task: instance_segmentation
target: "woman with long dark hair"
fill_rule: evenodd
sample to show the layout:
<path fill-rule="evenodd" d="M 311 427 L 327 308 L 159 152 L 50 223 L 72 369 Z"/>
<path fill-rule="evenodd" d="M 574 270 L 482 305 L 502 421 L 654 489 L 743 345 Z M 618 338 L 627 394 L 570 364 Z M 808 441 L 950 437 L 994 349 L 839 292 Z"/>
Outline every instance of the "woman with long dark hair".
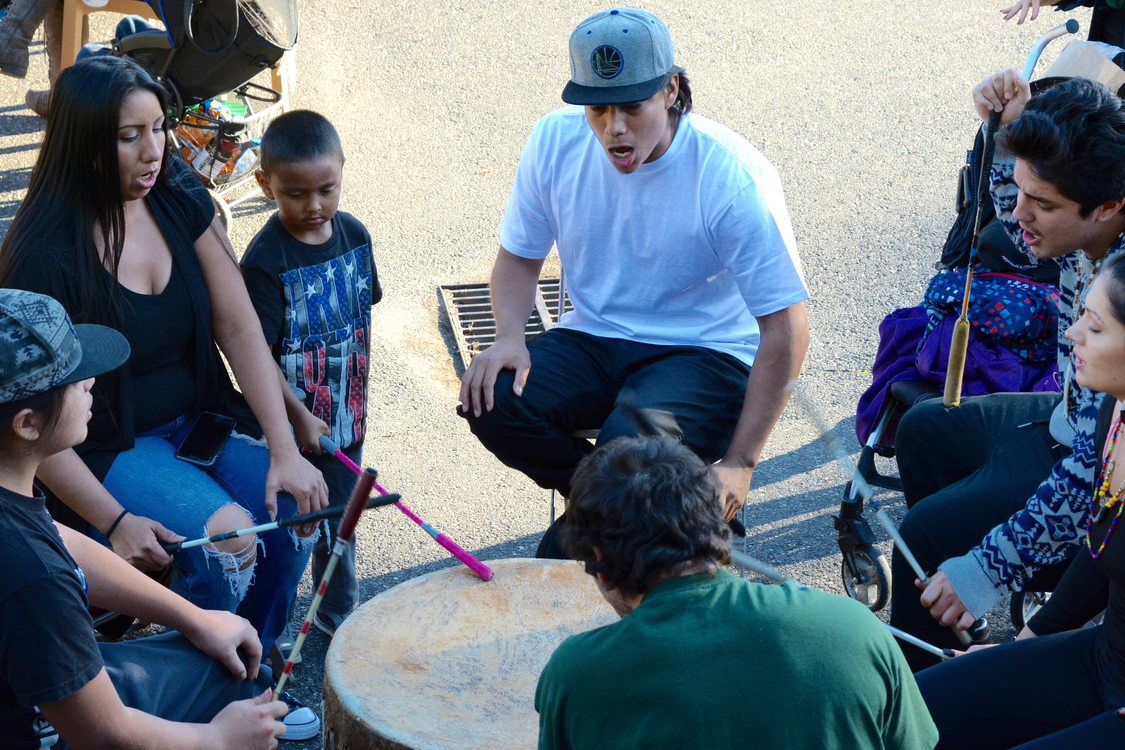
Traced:
<path fill-rule="evenodd" d="M 105 56 L 87 59 L 62 72 L 55 86 L 45 138 L 24 199 L 0 248 L 0 286 L 37 291 L 60 300 L 74 320 L 112 326 L 127 337 L 134 353 L 127 366 L 100 381 L 87 441 L 44 462 L 38 478 L 121 556 L 141 568 L 155 569 L 173 562 L 159 543 L 247 526 L 277 514 L 279 491 L 284 515 L 324 507 L 327 490 L 318 472 L 300 456 L 287 424 L 282 388 L 224 232 L 208 195 L 189 168 L 169 151 L 165 93 L 140 66 L 126 59 Z M 285 624 L 287 610 L 312 547 L 314 529 L 303 529 L 305 536 L 273 533 L 258 540 L 244 538 L 175 554 L 173 588 L 202 607 L 240 611 L 256 627 L 267 650 Z M 212 459 L 193 464 L 176 458 L 176 450 L 203 411 L 235 417 L 238 427 Z M 245 394 L 245 401 L 232 385 L 215 346 L 222 349 Z"/>

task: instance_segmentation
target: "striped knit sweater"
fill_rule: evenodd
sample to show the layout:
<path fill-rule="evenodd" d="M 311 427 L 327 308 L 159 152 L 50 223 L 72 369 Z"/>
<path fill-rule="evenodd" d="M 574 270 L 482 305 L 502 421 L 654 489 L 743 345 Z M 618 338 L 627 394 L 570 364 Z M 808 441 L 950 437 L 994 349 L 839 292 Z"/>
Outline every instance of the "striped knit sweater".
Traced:
<path fill-rule="evenodd" d="M 1058 346 L 1059 372 L 1063 375 L 1067 422 L 1074 434 L 1071 454 L 1058 462 L 1024 507 L 986 535 L 980 544 L 962 556 L 945 561 L 941 566 L 965 607 L 976 616 L 982 616 L 1000 600 L 1004 589 L 1022 590 L 1027 581 L 1038 569 L 1073 557 L 1081 541 L 1098 458 L 1094 437 L 1096 419 L 1102 396 L 1073 382 L 1073 344 L 1063 335 L 1078 316 L 1094 276 L 1104 260 L 1125 250 L 1125 235 L 1120 236 L 1101 262 L 1091 262 L 1082 251 L 1071 252 L 1060 260 L 1060 309 L 1058 319 Z M 1012 216 L 1018 191 L 1013 180 L 1014 158 L 998 155 L 990 174 L 992 195 L 999 221 L 1018 247 L 1030 255 L 1019 226 Z"/>

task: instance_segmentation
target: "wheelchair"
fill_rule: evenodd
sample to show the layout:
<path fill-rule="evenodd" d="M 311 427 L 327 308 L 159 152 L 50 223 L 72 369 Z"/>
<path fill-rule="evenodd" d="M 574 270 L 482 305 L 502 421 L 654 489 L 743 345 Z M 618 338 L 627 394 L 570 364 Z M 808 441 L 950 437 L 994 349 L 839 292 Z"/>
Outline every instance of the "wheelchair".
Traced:
<path fill-rule="evenodd" d="M 868 520 L 863 514 L 864 501 L 852 481 L 845 486 L 839 512 L 833 519 L 841 555 L 841 578 L 846 594 L 876 612 L 886 607 L 890 596 L 891 572 L 889 562 L 876 545 L 876 535 Z M 890 459 L 895 457 L 894 435 L 899 421 L 910 407 L 942 395 L 933 383 L 901 379 L 891 384 L 887 397 L 876 421 L 875 427 L 862 447 L 857 462 L 857 470 L 870 486 L 900 492 L 904 489 L 898 475 L 880 473 L 875 457 Z M 1063 563 L 1043 569 L 1030 580 L 1023 591 L 1012 592 L 1008 611 L 1017 633 L 1047 600 L 1063 575 L 1069 563 Z"/>
<path fill-rule="evenodd" d="M 983 136 L 980 132 L 958 176 L 955 208 L 957 217 L 943 248 L 941 259 L 936 265 L 939 269 L 956 269 L 978 261 L 997 271 L 1004 271 L 1002 260 L 1017 251 L 999 226 L 990 200 L 982 207 L 979 237 L 974 240 L 972 234 L 981 192 Z M 877 539 L 872 527 L 863 514 L 864 500 L 850 481 L 845 487 L 839 511 L 833 518 L 841 556 L 841 578 L 846 594 L 874 611 L 883 610 L 890 598 L 891 572 L 889 562 L 876 545 Z M 869 433 L 863 442 L 857 463 L 857 470 L 870 486 L 900 492 L 904 489 L 898 475 L 881 473 L 876 459 L 895 459 L 894 437 L 899 421 L 908 409 L 924 401 L 941 396 L 941 383 L 907 378 L 891 383 Z M 1013 592 L 1010 605 L 1011 620 L 1018 631 L 1045 602 L 1067 568 L 1065 563 L 1043 570 L 1030 581 L 1023 592 Z M 1051 30 L 1033 45 L 1023 71 L 1029 81 L 1044 47 L 1057 37 L 1078 32 L 1078 23 L 1072 20 Z M 1057 62 L 1043 78 L 1031 82 L 1032 94 L 1037 93 L 1073 75 Z M 1035 277 L 1036 283 L 1052 283 L 1048 277 Z"/>

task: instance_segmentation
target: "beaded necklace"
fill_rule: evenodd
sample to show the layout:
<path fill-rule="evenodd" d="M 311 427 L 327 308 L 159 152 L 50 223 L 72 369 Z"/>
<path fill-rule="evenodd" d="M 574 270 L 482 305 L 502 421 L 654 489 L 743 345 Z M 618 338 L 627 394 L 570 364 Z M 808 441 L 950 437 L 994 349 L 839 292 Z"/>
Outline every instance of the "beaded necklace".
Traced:
<path fill-rule="evenodd" d="M 1099 559 L 1110 541 L 1122 514 L 1125 504 L 1122 500 L 1125 495 L 1125 480 L 1121 483 L 1115 492 L 1110 492 L 1111 479 L 1115 468 L 1115 448 L 1123 424 L 1119 413 L 1114 421 L 1113 426 L 1103 459 L 1101 480 L 1092 497 L 1086 529 L 1086 545 L 1094 559 Z M 1100 522 L 1106 512 L 1111 511 L 1114 507 L 1118 508 L 1096 552 L 1092 547 L 1091 538 L 1094 524 Z"/>

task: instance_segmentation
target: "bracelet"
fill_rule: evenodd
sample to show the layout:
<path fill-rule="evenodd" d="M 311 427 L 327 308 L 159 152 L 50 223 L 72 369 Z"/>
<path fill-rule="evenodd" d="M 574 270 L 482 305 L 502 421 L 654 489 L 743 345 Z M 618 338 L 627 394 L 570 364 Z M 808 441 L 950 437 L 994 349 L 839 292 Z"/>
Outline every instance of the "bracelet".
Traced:
<path fill-rule="evenodd" d="M 106 539 L 109 540 L 116 529 L 125 516 L 129 514 L 129 510 L 122 510 L 113 522 L 105 534 Z"/>

